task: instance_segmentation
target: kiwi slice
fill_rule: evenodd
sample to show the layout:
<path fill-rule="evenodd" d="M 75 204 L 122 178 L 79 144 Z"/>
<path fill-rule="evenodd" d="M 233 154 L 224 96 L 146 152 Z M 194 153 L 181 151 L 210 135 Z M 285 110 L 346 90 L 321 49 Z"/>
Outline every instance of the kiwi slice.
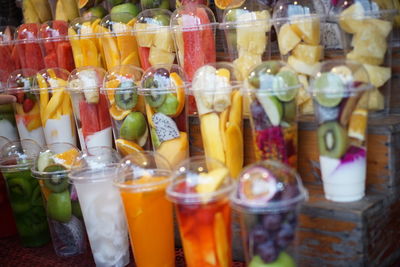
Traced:
<path fill-rule="evenodd" d="M 131 81 L 125 81 L 121 83 L 119 88 L 115 91 L 115 99 L 116 105 L 120 108 L 124 110 L 129 110 L 135 107 L 138 101 L 138 97 L 137 90 L 133 82 Z"/>
<path fill-rule="evenodd" d="M 323 73 L 315 79 L 313 86 L 315 91 L 315 97 L 318 103 L 323 106 L 328 107 L 334 107 L 339 105 L 344 95 L 345 90 L 345 86 L 339 75 L 333 73 L 327 72 L 328 73 Z"/>
<path fill-rule="evenodd" d="M 55 163 L 53 159 L 54 154 L 50 151 L 45 151 L 41 153 L 40 154 L 37 161 L 37 167 L 38 171 L 43 172 L 46 167 L 51 165 Z"/>
<path fill-rule="evenodd" d="M 54 192 L 49 195 L 47 201 L 47 208 L 48 216 L 52 219 L 62 222 L 67 222 L 71 219 L 72 213 L 72 207 L 71 202 L 70 195 L 68 190 L 65 190 L 65 191 L 57 193 Z"/>
<path fill-rule="evenodd" d="M 164 103 L 166 98 L 166 94 L 164 93 L 151 93 L 150 95 L 146 95 L 145 97 L 146 101 L 150 106 L 155 108 L 160 106 Z"/>
<path fill-rule="evenodd" d="M 348 143 L 348 139 L 346 131 L 339 123 L 335 121 L 331 121 L 323 124 L 319 126 L 317 134 L 318 136 L 318 140 L 320 155 L 329 157 L 334 158 L 341 158 L 347 150 Z"/>
<path fill-rule="evenodd" d="M 44 180 L 44 186 L 49 189 L 53 192 L 58 193 L 63 191 L 68 188 L 69 184 L 66 175 L 54 174 L 56 175 L 53 175 L 49 178 Z M 48 165 L 44 170 L 44 172 L 52 173 L 53 172 L 57 172 L 64 171 L 67 169 L 63 166 L 58 164 Z"/>

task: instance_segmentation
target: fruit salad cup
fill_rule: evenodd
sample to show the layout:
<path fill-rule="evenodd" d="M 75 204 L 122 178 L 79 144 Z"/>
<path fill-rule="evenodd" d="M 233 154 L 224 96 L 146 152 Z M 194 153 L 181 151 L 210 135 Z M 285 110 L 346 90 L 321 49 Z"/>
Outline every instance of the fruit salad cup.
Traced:
<path fill-rule="evenodd" d="M 390 43 L 392 36 L 393 20 L 397 10 L 385 8 L 393 6 L 392 0 L 382 1 L 373 0 L 367 1 L 356 0 L 351 2 L 340 0 L 329 10 L 329 18 L 339 25 L 345 56 L 347 59 L 356 61 L 363 64 L 369 76 L 369 82 L 377 88 L 364 95 L 363 103 L 368 100 L 368 109 L 371 111 L 378 111 L 386 113 L 389 111 L 389 107 L 391 91 L 391 61 L 392 56 Z"/>
<path fill-rule="evenodd" d="M 177 166 L 183 160 L 189 156 L 189 142 L 188 123 L 186 111 L 186 105 L 187 99 L 185 91 L 186 90 L 185 77 L 181 68 L 176 65 L 155 65 L 147 70 L 143 76 L 141 84 L 141 93 L 144 94 L 147 117 L 150 127 L 151 138 L 154 150 L 168 159 L 172 167 Z"/>
<path fill-rule="evenodd" d="M 255 154 L 257 160 L 263 160 L 268 159 L 281 161 L 296 169 L 297 165 L 297 145 L 298 141 L 297 112 L 296 97 L 301 84 L 298 79 L 296 72 L 281 61 L 266 61 L 254 67 L 250 72 L 246 80 L 246 88 L 248 100 L 250 107 L 250 118 L 252 129 Z"/>
<path fill-rule="evenodd" d="M 66 21 L 58 20 L 53 20 L 45 23 L 41 25 L 39 32 L 39 38 L 41 38 L 42 49 L 44 57 L 44 64 L 46 68 L 62 68 L 71 71 L 75 68 L 74 60 L 72 52 L 72 48 L 68 38 L 68 24 Z"/>
<path fill-rule="evenodd" d="M 225 62 L 220 62 L 215 64 L 208 64 L 201 67 L 195 73 L 192 84 L 191 93 L 195 96 L 200 122 L 200 127 L 204 151 L 204 155 L 218 160 L 227 165 L 231 175 L 234 179 L 238 175 L 243 165 L 244 156 L 242 112 L 243 108 L 243 99 L 241 90 L 240 74 L 235 68 L 233 64 Z"/>
<path fill-rule="evenodd" d="M 68 30 L 68 34 L 70 42 L 72 49 L 75 66 L 77 69 L 84 66 L 101 67 L 105 66 L 104 57 L 104 52 L 98 35 L 101 31 L 100 24 L 101 19 L 93 16 L 88 18 L 81 17 L 77 18 L 70 23 Z"/>
<path fill-rule="evenodd" d="M 119 157 L 117 152 L 108 147 L 98 147 L 91 150 L 89 154 L 83 153 L 77 158 L 71 171 L 68 176 L 76 188 L 87 232 L 92 252 L 97 267 L 122 267 L 127 265 L 130 261 L 128 232 L 124 214 L 124 210 L 119 191 L 113 184 L 113 180 L 118 178 L 118 165 Z"/>
<path fill-rule="evenodd" d="M 36 178 L 39 182 L 47 213 L 48 222 L 50 230 L 53 245 L 55 252 L 58 256 L 65 257 L 78 255 L 84 253 L 86 246 L 86 235 L 81 211 L 75 187 L 68 180 L 68 173 L 75 159 L 79 154 L 79 150 L 71 144 L 65 143 L 53 143 L 43 150 L 39 154 L 32 169 L 32 176 Z"/>
<path fill-rule="evenodd" d="M 229 200 L 229 195 L 233 188 L 233 181 L 230 176 L 228 168 L 219 161 L 210 158 L 200 157 L 193 157 L 182 162 L 173 175 L 171 184 L 167 187 L 167 196 L 169 200 L 175 203 L 175 209 L 177 214 L 180 234 L 187 266 L 192 267 L 214 266 L 216 267 L 231 266 L 231 210 Z"/>
<path fill-rule="evenodd" d="M 267 160 L 255 163 L 249 166 L 240 174 L 235 192 L 231 196 L 232 206 L 238 212 L 241 228 L 241 234 L 245 257 L 247 266 L 253 267 L 260 266 L 273 266 L 296 267 L 294 259 L 288 254 L 288 249 L 295 237 L 297 223 L 298 209 L 301 203 L 307 199 L 307 192 L 302 184 L 301 179 L 297 173 L 286 165 L 278 161 L 271 161 Z"/>
<path fill-rule="evenodd" d="M 35 87 L 37 70 L 29 69 L 19 69 L 10 74 L 7 83 L 7 87 L 5 93 L 14 95 L 17 99 L 16 103 L 14 103 L 14 113 L 20 138 L 23 139 L 32 139 L 41 146 L 45 146 L 45 139 L 40 116 L 40 106 L 33 92 L 33 88 Z"/>
<path fill-rule="evenodd" d="M 173 35 L 170 26 L 169 28 L 171 13 L 169 10 L 157 8 L 158 9 L 150 9 L 142 11 L 137 17 L 137 21 L 134 26 L 139 49 L 139 54 L 142 68 L 146 70 L 150 67 L 157 64 L 173 64 L 175 60 L 175 47 L 173 39 Z"/>
<path fill-rule="evenodd" d="M 277 33 L 279 50 L 282 60 L 288 63 L 290 67 L 298 73 L 298 77 L 303 86 L 299 90 L 298 104 L 299 106 L 299 113 L 304 114 L 313 114 L 312 96 L 308 94 L 309 78 L 319 70 L 320 62 L 324 57 L 324 48 L 323 39 L 325 14 L 324 5 L 320 0 L 307 1 L 285 0 L 281 0 L 276 3 L 273 12 L 274 29 Z"/>
<path fill-rule="evenodd" d="M 15 119 L 14 113 L 13 106 L 12 104 L 2 104 L 4 105 L 0 105 L 0 129 L 2 129 L 0 133 L 0 137 L 4 138 L 9 141 L 11 140 L 14 141 L 19 139 Z M 8 75 L 6 71 L 0 70 L 0 96 L 5 93 L 5 89 L 7 85 L 7 83 Z M 1 142 L 0 145 L 2 144 Z"/>
<path fill-rule="evenodd" d="M 216 62 L 216 41 L 215 34 L 217 26 L 215 18 L 211 10 L 206 6 L 198 4 L 190 4 L 188 5 L 184 5 L 173 12 L 170 24 L 173 31 L 173 35 L 179 64 L 183 69 L 189 82 L 191 82 L 197 69 L 206 64 L 212 63 Z M 188 110 L 189 114 L 197 114 L 195 100 L 193 96 L 189 96 Z"/>
<path fill-rule="evenodd" d="M 86 151 L 93 147 L 102 146 L 112 147 L 112 130 L 106 95 L 102 92 L 100 92 L 105 74 L 105 70 L 101 68 L 91 67 L 82 67 L 74 70 L 70 75 L 68 81 L 68 89 L 71 97 L 80 143 L 82 150 Z"/>
<path fill-rule="evenodd" d="M 100 41 L 102 45 L 107 70 L 109 71 L 115 66 L 132 64 L 140 68 L 140 63 L 136 39 L 132 31 L 136 20 L 135 16 L 130 13 L 120 13 L 108 15 L 102 19 L 100 26 L 101 34 Z"/>
<path fill-rule="evenodd" d="M 76 132 L 70 97 L 66 88 L 69 75 L 67 70 L 59 68 L 48 68 L 40 71 L 36 76 L 37 85 L 34 91 L 39 104 L 41 120 L 47 145 L 50 145 L 54 143 L 63 142 L 76 145 Z"/>
<path fill-rule="evenodd" d="M 5 179 L 9 198 L 13 212 L 19 236 L 24 247 L 39 247 L 48 243 L 50 239 L 48 225 L 46 219 L 46 213 L 43 202 L 38 181 L 31 176 L 31 168 L 37 155 L 40 150 L 40 146 L 32 140 L 23 140 L 10 142 L 1 147 L 1 152 L 0 169 Z"/>
<path fill-rule="evenodd" d="M 317 132 L 320 160 L 320 165 L 325 196 L 329 200 L 340 202 L 346 202 L 359 200 L 364 196 L 365 192 L 367 146 L 366 145 L 367 138 L 368 102 L 363 102 L 364 96 L 372 87 L 368 82 L 368 71 L 360 64 L 350 61 L 339 60 L 335 61 L 327 61 L 323 63 L 320 70 L 313 80 L 310 86 L 314 101 L 314 105 L 318 128 Z"/>
<path fill-rule="evenodd" d="M 29 68 L 38 71 L 45 67 L 44 63 L 44 59 L 39 38 L 39 34 L 40 24 L 36 23 L 27 23 L 19 26 L 15 33 L 15 45 L 17 48 L 17 52 L 19 59 L 21 68 Z"/>
<path fill-rule="evenodd" d="M 126 217 L 129 229 L 131 244 L 136 266 L 141 267 L 166 266 L 175 267 L 174 229 L 173 224 L 173 208 L 172 203 L 165 198 L 165 188 L 169 184 L 171 172 L 169 163 L 166 158 L 155 152 L 137 152 L 124 158 L 121 162 L 117 179 L 114 182 L 119 189 L 125 210 Z"/>
<path fill-rule="evenodd" d="M 17 48 L 14 41 L 13 41 L 15 29 L 13 26 L 0 26 L 0 58 L 2 59 L 0 62 L 0 70 L 5 72 L 7 75 L 16 70 L 21 68 L 20 65 Z"/>

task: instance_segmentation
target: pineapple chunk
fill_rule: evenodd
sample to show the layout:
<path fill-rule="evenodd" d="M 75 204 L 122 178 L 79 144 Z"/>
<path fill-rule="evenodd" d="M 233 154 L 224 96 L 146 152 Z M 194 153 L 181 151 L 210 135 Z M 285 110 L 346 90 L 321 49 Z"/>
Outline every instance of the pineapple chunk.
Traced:
<path fill-rule="evenodd" d="M 155 33 L 153 32 L 151 28 L 155 27 L 158 25 L 154 25 L 145 23 L 136 23 L 135 26 L 136 33 L 137 37 L 136 38 L 139 46 L 144 47 L 151 47 L 153 43 Z"/>
<path fill-rule="evenodd" d="M 307 63 L 300 60 L 294 56 L 289 56 L 288 60 L 288 64 L 297 72 L 303 74 L 311 76 L 315 74 L 319 70 L 320 66 L 320 63 L 310 64 Z"/>
<path fill-rule="evenodd" d="M 153 45 L 158 48 L 169 52 L 173 52 L 174 50 L 174 45 L 171 32 L 170 31 L 168 28 L 162 28 L 158 29 L 154 36 Z"/>
<path fill-rule="evenodd" d="M 366 64 L 364 64 L 364 66 L 369 76 L 371 84 L 378 88 L 384 85 L 391 77 L 391 69 L 387 67 L 383 67 Z"/>
<path fill-rule="evenodd" d="M 239 50 L 239 57 L 235 60 L 233 62 L 235 66 L 239 71 L 241 75 L 241 77 L 247 77 L 249 71 L 253 66 L 261 63 L 262 59 L 261 55 L 250 53 L 252 52 L 248 52 L 245 50 Z"/>
<path fill-rule="evenodd" d="M 297 100 L 297 104 L 300 105 L 301 105 L 311 99 L 311 97 L 307 91 L 309 85 L 307 77 L 304 75 L 298 75 L 299 82 L 303 85 L 302 86 L 299 90 Z"/>
<path fill-rule="evenodd" d="M 361 3 L 357 1 L 352 5 L 346 9 L 340 14 L 339 23 L 340 26 L 345 32 L 350 33 L 355 33 L 360 30 L 364 27 L 363 23 L 364 13 L 364 9 Z"/>
<path fill-rule="evenodd" d="M 266 33 L 269 32 L 270 27 L 269 20 L 270 15 L 269 15 L 268 11 L 263 11 L 261 12 L 248 12 L 241 14 L 238 18 L 238 23 L 243 22 L 236 30 L 237 34 L 237 41 L 238 49 L 244 49 L 252 53 L 257 54 L 263 54 L 266 48 L 268 38 Z M 251 21 L 256 19 L 256 21 L 251 22 Z"/>
<path fill-rule="evenodd" d="M 278 36 L 278 41 L 280 53 L 283 55 L 285 55 L 295 48 L 301 41 L 301 39 L 292 29 L 289 23 L 286 23 L 280 28 Z"/>
<path fill-rule="evenodd" d="M 175 54 L 152 46 L 150 49 L 149 58 L 149 62 L 151 65 L 162 64 L 173 64 L 175 58 Z"/>
<path fill-rule="evenodd" d="M 376 88 L 369 92 L 368 93 L 370 94 L 365 94 L 363 95 L 368 95 L 368 109 L 371 110 L 382 110 L 384 107 L 384 97 L 380 91 Z"/>
<path fill-rule="evenodd" d="M 372 56 L 373 55 L 365 56 L 357 54 L 353 51 L 352 51 L 346 55 L 347 59 L 358 61 L 358 62 L 366 64 L 379 65 L 383 63 L 383 57 L 380 58 Z"/>
<path fill-rule="evenodd" d="M 300 60 L 307 63 L 312 64 L 316 63 L 317 62 L 321 59 L 323 58 L 323 47 L 320 45 L 316 45 L 318 46 L 303 44 L 298 44 L 293 51 L 293 55 Z"/>
<path fill-rule="evenodd" d="M 369 29 L 372 25 L 382 37 L 387 38 L 392 29 L 392 23 L 389 21 L 382 20 L 378 19 L 369 19 L 365 20 L 365 22 L 366 25 L 365 28 Z"/>
<path fill-rule="evenodd" d="M 361 33 L 354 35 L 358 38 L 354 40 L 354 47 L 353 51 L 355 55 L 359 56 L 372 55 L 377 58 L 384 58 L 387 48 L 387 40 L 382 37 L 378 35 L 372 35 Z M 367 29 L 363 32 L 367 32 L 371 29 Z M 372 32 L 374 31 L 369 31 Z"/>
<path fill-rule="evenodd" d="M 297 16 L 293 16 L 291 19 L 292 23 L 291 26 L 293 30 L 302 40 L 308 44 L 314 45 L 318 45 L 320 42 L 320 22 L 319 18 L 314 17 L 306 18 L 303 15 L 301 19 Z"/>

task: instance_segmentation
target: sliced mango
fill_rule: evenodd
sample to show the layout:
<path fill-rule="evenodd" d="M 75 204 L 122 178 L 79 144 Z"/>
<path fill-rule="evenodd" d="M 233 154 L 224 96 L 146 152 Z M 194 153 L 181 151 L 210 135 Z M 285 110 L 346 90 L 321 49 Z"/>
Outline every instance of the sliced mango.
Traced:
<path fill-rule="evenodd" d="M 64 91 L 62 106 L 62 114 L 65 115 L 70 115 L 72 112 L 71 104 L 70 99 L 68 92 Z"/>
<path fill-rule="evenodd" d="M 173 167 L 177 166 L 180 162 L 188 157 L 188 150 L 189 146 L 188 137 L 186 133 L 184 132 L 180 132 L 180 137 L 163 142 L 161 144 L 157 150 L 158 154 L 159 153 L 168 159 L 170 163 Z"/>
<path fill-rule="evenodd" d="M 70 37 L 69 38 L 72 49 L 74 61 L 77 68 L 83 66 L 83 56 L 82 51 L 80 46 L 80 42 L 78 37 L 77 34 L 74 29 L 70 28 L 68 28 L 68 33 Z"/>
<path fill-rule="evenodd" d="M 39 114 L 34 114 L 36 115 L 31 115 L 27 116 L 28 120 L 26 126 L 28 131 L 32 131 L 42 126 L 40 116 Z"/>
<path fill-rule="evenodd" d="M 59 108 L 62 103 L 64 94 L 64 89 L 59 89 L 55 91 L 44 111 L 44 121 L 47 121 L 47 119 L 51 118 L 53 114 L 57 112 L 58 106 Z"/>
<path fill-rule="evenodd" d="M 109 70 L 110 70 L 114 67 L 120 65 L 120 58 L 119 51 L 117 46 L 116 41 L 112 36 L 104 36 L 102 39 L 103 48 L 108 52 L 106 53 L 105 54 L 105 59 L 108 71 Z"/>
<path fill-rule="evenodd" d="M 80 43 L 82 51 L 83 57 L 83 66 L 93 66 L 98 67 L 100 66 L 98 58 L 98 51 L 95 42 L 97 41 L 93 38 L 83 38 L 85 39 L 80 39 Z"/>
<path fill-rule="evenodd" d="M 201 131 L 205 155 L 209 157 L 213 158 L 225 163 L 225 157 L 224 148 L 222 142 L 220 127 L 220 123 L 219 116 L 215 113 L 206 113 L 208 114 L 201 115 L 200 119 L 201 123 Z"/>
<path fill-rule="evenodd" d="M 214 233 L 216 245 L 218 262 L 220 267 L 228 267 L 230 266 L 229 257 L 230 259 L 229 250 L 229 243 L 227 230 L 227 226 L 224 222 L 223 214 L 219 212 L 215 214 L 214 219 Z"/>
<path fill-rule="evenodd" d="M 229 122 L 232 123 L 236 124 L 240 126 L 242 125 L 242 114 L 243 106 L 242 95 L 240 91 L 239 90 L 235 90 L 237 91 L 233 92 L 232 100 L 231 109 L 229 116 Z"/>
<path fill-rule="evenodd" d="M 221 137 L 225 152 L 226 150 L 226 139 L 225 137 L 226 125 L 228 121 L 229 117 L 229 113 L 230 109 L 228 108 L 221 112 L 220 115 L 220 125 Z"/>
<path fill-rule="evenodd" d="M 134 36 L 130 35 L 120 35 L 116 37 L 119 51 L 120 53 L 120 59 L 123 64 L 132 64 L 138 67 L 140 67 L 140 62 L 137 45 L 136 41 Z"/>
<path fill-rule="evenodd" d="M 226 164 L 230 171 L 233 178 L 236 178 L 242 169 L 243 163 L 244 150 L 243 145 L 243 137 L 241 129 L 236 123 L 229 122 L 226 131 L 225 135 L 226 143 Z"/>
<path fill-rule="evenodd" d="M 205 173 L 200 173 L 200 178 L 201 176 L 199 183 L 196 187 L 197 192 L 202 194 L 207 193 L 211 193 L 217 190 L 218 187 L 222 184 L 224 180 L 229 174 L 228 172 L 229 172 L 227 168 L 217 168 Z"/>

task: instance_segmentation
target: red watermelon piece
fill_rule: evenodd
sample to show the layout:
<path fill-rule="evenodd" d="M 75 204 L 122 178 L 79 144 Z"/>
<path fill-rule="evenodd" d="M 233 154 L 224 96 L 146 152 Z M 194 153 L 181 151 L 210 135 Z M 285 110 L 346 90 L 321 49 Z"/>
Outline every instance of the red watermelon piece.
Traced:
<path fill-rule="evenodd" d="M 55 31 L 59 33 L 58 34 L 53 36 L 67 36 L 68 34 L 68 23 L 66 21 L 56 20 L 52 22 L 52 26 Z"/>
<path fill-rule="evenodd" d="M 99 96 L 98 109 L 98 115 L 100 131 L 111 126 L 111 122 L 108 108 L 108 104 L 106 98 L 104 94 L 100 94 Z"/>
<path fill-rule="evenodd" d="M 57 43 L 57 56 L 58 66 L 67 70 L 71 72 L 75 67 L 74 62 L 71 45 L 68 41 L 62 41 Z"/>
<path fill-rule="evenodd" d="M 21 67 L 19 59 L 18 51 L 17 46 L 14 46 L 12 49 L 11 56 L 13 60 L 14 64 L 14 70 L 22 68 Z"/>
<path fill-rule="evenodd" d="M 150 48 L 148 47 L 144 47 L 138 46 L 138 51 L 140 59 L 140 62 L 143 70 L 145 70 L 152 66 L 151 65 L 149 62 L 148 57 L 149 59 Z"/>
<path fill-rule="evenodd" d="M 27 68 L 30 68 L 38 71 L 44 68 L 44 65 L 42 53 L 41 49 L 38 43 L 32 42 L 30 43 L 26 43 L 25 46 L 25 63 Z"/>
<path fill-rule="evenodd" d="M 98 118 L 97 104 L 90 104 L 83 100 L 79 104 L 79 109 L 81 124 L 82 132 L 85 140 L 88 136 L 89 136 L 101 130 L 100 129 Z"/>
<path fill-rule="evenodd" d="M 52 38 L 51 29 L 48 29 L 48 25 L 47 24 L 43 24 L 40 29 L 40 34 L 41 38 Z M 55 49 L 54 42 L 45 40 L 43 43 L 45 49 L 45 53 L 48 55 L 49 54 L 55 53 Z M 57 63 L 58 62 L 54 63 L 57 64 Z M 47 64 L 46 65 L 47 67 Z"/>
<path fill-rule="evenodd" d="M 54 50 L 52 53 L 48 54 L 44 57 L 44 61 L 46 68 L 54 68 L 58 67 L 57 60 L 57 56 Z"/>
<path fill-rule="evenodd" d="M 5 71 L 8 73 L 10 73 L 15 70 L 15 66 L 14 62 L 12 58 L 12 53 L 10 46 L 6 45 L 0 45 L 0 69 Z"/>
<path fill-rule="evenodd" d="M 202 32 L 202 36 L 203 52 L 205 55 L 205 64 L 212 63 L 216 62 L 216 53 L 214 32 L 213 27 L 215 26 L 209 25 L 209 27 L 206 27 Z M 210 21 L 205 9 L 201 8 L 197 8 L 197 12 L 196 13 L 199 18 L 202 24 L 206 25 L 211 23 L 210 22 Z"/>

